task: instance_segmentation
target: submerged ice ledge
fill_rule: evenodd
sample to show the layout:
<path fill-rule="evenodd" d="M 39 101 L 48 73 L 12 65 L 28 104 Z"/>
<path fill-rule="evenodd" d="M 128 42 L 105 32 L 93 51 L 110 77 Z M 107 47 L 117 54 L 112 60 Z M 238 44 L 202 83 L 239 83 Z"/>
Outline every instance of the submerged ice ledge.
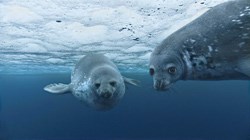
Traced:
<path fill-rule="evenodd" d="M 37 73 L 70 72 L 74 65 L 80 58 L 89 53 L 103 53 L 118 65 L 119 69 L 126 72 L 133 72 L 137 71 L 142 72 L 146 71 L 148 66 L 148 60 L 153 49 L 165 38 L 173 32 L 191 21 L 212 7 L 228 0 L 179 0 L 175 1 L 169 0 L 159 0 L 155 1 L 147 0 L 107 0 L 103 1 L 97 0 L 76 0 L 68 1 L 64 0 L 44 1 L 40 0 L 36 1 L 24 0 L 20 1 L 16 0 L 7 1 L 3 0 L 0 3 L 0 73 Z"/>

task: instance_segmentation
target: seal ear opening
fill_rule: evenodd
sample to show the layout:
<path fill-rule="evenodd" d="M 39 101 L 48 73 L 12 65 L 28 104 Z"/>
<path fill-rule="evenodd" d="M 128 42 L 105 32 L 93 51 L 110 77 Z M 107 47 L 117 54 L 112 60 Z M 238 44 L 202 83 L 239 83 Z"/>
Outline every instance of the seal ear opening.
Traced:
<path fill-rule="evenodd" d="M 125 83 L 133 85 L 139 87 L 140 81 L 134 79 L 128 78 L 123 76 L 124 81 Z"/>
<path fill-rule="evenodd" d="M 51 84 L 44 87 L 44 90 L 50 93 L 57 94 L 63 94 L 71 92 L 70 83 L 69 85 L 60 83 L 56 84 Z"/>
<path fill-rule="evenodd" d="M 239 72 L 240 72 L 250 77 L 250 56 L 247 56 L 247 58 L 242 58 L 242 60 L 240 60 L 238 64 Z"/>

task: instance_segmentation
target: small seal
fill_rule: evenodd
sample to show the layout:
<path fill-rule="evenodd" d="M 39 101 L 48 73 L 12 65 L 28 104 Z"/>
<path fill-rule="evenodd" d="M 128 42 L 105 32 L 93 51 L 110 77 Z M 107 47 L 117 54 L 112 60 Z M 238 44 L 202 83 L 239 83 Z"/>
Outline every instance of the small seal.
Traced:
<path fill-rule="evenodd" d="M 56 84 L 51 84 L 44 87 L 44 90 L 50 93 L 57 94 L 72 93 L 76 98 L 80 100 L 88 106 L 94 108 L 98 110 L 108 110 L 112 108 L 121 100 L 124 95 L 125 91 L 125 86 L 124 82 L 137 86 L 138 85 L 138 81 L 128 78 L 122 76 L 119 71 L 115 64 L 111 61 L 105 56 L 101 54 L 91 54 L 82 58 L 76 65 L 72 73 L 71 78 L 71 84 L 64 84 L 60 83 Z"/>
<path fill-rule="evenodd" d="M 164 90 L 168 89 L 178 80 L 250 80 L 250 0 L 239 0 L 237 1 L 232 1 L 221 4 L 214 7 L 195 20 L 180 29 L 168 37 L 158 46 L 154 50 L 151 55 L 149 65 L 149 73 L 153 76 L 154 84 L 154 88 L 157 90 Z"/>

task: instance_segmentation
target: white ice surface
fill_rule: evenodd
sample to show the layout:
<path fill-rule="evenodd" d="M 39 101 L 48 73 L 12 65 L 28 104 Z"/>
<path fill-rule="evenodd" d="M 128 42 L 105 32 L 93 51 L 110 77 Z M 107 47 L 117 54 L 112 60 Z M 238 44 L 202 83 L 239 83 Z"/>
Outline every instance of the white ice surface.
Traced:
<path fill-rule="evenodd" d="M 131 72 L 147 70 L 148 64 L 148 60 L 153 49 L 165 38 L 172 33 L 196 18 L 210 8 L 228 0 L 69 0 L 0 0 L 0 73 L 45 73 L 70 72 L 77 60 L 88 53 L 103 53 L 116 63 L 121 70 Z"/>

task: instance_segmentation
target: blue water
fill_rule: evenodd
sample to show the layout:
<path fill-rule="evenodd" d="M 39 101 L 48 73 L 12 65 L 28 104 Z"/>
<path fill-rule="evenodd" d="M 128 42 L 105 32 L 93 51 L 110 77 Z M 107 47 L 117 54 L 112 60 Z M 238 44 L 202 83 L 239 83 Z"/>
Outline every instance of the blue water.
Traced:
<path fill-rule="evenodd" d="M 213 81 L 206 82 L 202 81 L 178 81 L 170 92 L 156 92 L 152 87 L 152 78 L 145 73 L 135 74 L 124 74 L 128 77 L 134 78 L 141 81 L 141 87 L 128 86 L 124 99 L 113 109 L 105 112 L 99 112 L 86 107 L 70 94 L 60 95 L 52 95 L 43 91 L 43 87 L 50 83 L 61 82 L 68 83 L 70 80 L 70 73 L 65 74 L 17 75 L 0 75 L 0 88 L 1 92 L 0 97 L 0 139 L 18 139 L 27 140 L 31 139 L 40 140 L 47 140 L 96 139 L 155 139 L 182 140 L 250 140 L 250 106 L 249 81 L 221 81 L 217 82 Z"/>

